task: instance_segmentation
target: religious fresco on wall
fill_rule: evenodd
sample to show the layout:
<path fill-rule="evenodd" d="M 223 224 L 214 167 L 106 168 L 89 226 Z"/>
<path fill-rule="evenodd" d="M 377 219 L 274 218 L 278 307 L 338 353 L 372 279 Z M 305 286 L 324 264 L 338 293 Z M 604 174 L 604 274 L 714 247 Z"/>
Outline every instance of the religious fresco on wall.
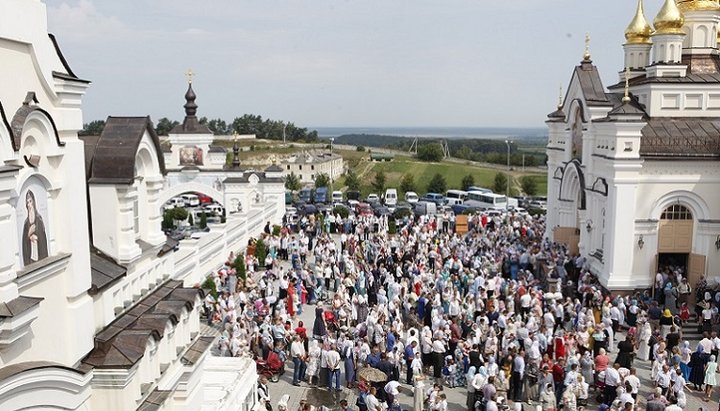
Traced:
<path fill-rule="evenodd" d="M 194 146 L 185 146 L 180 149 L 180 166 L 187 166 L 192 165 L 199 166 L 203 165 L 203 152 L 201 148 Z"/>
<path fill-rule="evenodd" d="M 18 232 L 20 235 L 20 262 L 22 267 L 41 261 L 49 256 L 48 229 L 48 196 L 46 188 L 38 178 L 30 178 L 25 184 L 23 188 L 20 192 L 16 208 L 17 212 Z"/>

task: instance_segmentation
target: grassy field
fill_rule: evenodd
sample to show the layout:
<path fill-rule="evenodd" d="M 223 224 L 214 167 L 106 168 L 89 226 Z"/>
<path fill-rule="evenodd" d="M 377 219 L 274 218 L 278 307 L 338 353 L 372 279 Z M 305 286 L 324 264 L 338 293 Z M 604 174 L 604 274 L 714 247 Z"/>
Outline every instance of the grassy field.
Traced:
<path fill-rule="evenodd" d="M 421 195 L 426 192 L 426 186 L 435 174 L 439 173 L 445 177 L 448 189 L 459 189 L 463 178 L 467 175 L 473 175 L 476 186 L 492 188 L 495 176 L 500 170 L 480 167 L 472 165 L 445 162 L 435 163 L 420 162 L 408 157 L 397 156 L 392 162 L 384 162 L 370 163 L 366 161 L 361 161 L 353 168 L 360 177 L 362 184 L 361 192 L 365 196 L 373 191 L 371 185 L 377 172 L 382 170 L 386 177 L 386 187 L 399 188 L 401 180 L 405 174 L 413 175 L 417 191 Z M 535 179 L 538 191 L 536 195 L 545 195 L 547 188 L 546 174 L 536 173 L 523 173 L 514 171 L 510 173 L 513 177 L 512 186 L 515 190 L 520 190 L 519 178 L 526 175 Z"/>

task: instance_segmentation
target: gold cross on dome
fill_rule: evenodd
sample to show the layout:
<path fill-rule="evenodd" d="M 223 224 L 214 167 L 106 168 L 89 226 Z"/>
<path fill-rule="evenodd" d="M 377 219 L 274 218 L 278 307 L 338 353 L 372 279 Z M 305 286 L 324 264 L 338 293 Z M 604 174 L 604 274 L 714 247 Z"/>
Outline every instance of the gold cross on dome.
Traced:
<path fill-rule="evenodd" d="M 585 49 L 583 57 L 584 60 L 588 61 L 591 59 L 590 48 L 590 34 L 586 32 L 585 39 Z"/>
<path fill-rule="evenodd" d="M 192 69 L 188 69 L 188 70 L 185 74 L 187 78 L 189 84 L 193 83 L 192 82 L 192 77 L 193 77 L 195 73 L 193 73 Z"/>

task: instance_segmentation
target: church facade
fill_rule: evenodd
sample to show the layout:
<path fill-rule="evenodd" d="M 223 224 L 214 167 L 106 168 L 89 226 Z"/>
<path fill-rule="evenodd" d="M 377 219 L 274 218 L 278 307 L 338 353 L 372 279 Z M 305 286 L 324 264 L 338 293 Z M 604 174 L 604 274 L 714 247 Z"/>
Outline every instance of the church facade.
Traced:
<path fill-rule="evenodd" d="M 720 259 L 720 123 L 720 64 L 718 34 L 720 19 L 720 3 L 716 0 L 666 0 L 651 24 L 646 18 L 642 0 L 638 0 L 634 16 L 625 32 L 624 68 L 620 70 L 618 83 L 605 88 L 587 47 L 582 61 L 573 71 L 567 91 L 556 111 L 548 115 L 549 139 L 546 151 L 548 158 L 548 235 L 552 240 L 567 244 L 571 253 L 584 256 L 591 270 L 609 290 L 631 290 L 651 287 L 657 270 L 670 266 L 683 271 L 693 285 L 703 275 L 717 282 Z"/>
<path fill-rule="evenodd" d="M 211 151 L 212 135 L 176 132 L 177 155 L 167 155 L 149 117 L 109 117 L 101 135 L 77 137 L 83 126 L 82 97 L 91 83 L 77 76 L 63 56 L 55 38 L 47 32 L 46 6 L 39 0 L 0 0 L 0 75 L 9 80 L 0 87 L 0 307 L 0 409 L 133 410 L 209 410 L 252 409 L 256 406 L 255 365 L 251 358 L 214 358 L 209 354 L 214 338 L 205 335 L 199 319 L 204 292 L 198 285 L 224 263 L 230 251 L 239 251 L 251 237 L 259 235 L 266 221 L 277 222 L 284 209 L 282 170 L 274 166 L 262 172 L 241 170 L 237 148 L 231 165 L 206 157 L 199 150 Z M 222 203 L 243 203 L 221 223 L 208 224 L 210 231 L 201 238 L 174 241 L 161 231 L 162 204 L 176 192 L 200 191 Z M 173 179 L 173 173 L 201 178 L 208 173 L 221 178 L 221 189 L 211 193 L 212 186 Z M 186 123 L 195 117 L 191 107 L 186 107 Z"/>

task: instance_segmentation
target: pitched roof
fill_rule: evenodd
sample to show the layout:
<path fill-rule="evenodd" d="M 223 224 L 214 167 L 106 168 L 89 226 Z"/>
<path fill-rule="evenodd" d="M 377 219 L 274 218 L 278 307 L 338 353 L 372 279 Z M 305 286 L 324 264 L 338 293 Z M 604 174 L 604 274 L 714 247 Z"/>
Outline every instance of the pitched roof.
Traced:
<path fill-rule="evenodd" d="M 91 289 L 88 291 L 91 295 L 96 294 L 127 274 L 127 268 L 118 264 L 108 257 L 96 250 L 91 250 Z"/>
<path fill-rule="evenodd" d="M 658 117 L 649 119 L 646 126 L 642 130 L 640 153 L 641 157 L 650 158 L 701 159 L 720 159 L 720 118 L 678 118 Z"/>
<path fill-rule="evenodd" d="M 135 176 L 135 163 L 137 151 L 141 140 L 145 132 L 149 134 L 158 155 L 157 159 L 162 174 L 166 174 L 162 151 L 159 140 L 149 117 L 108 117 L 102 133 L 96 144 L 88 178 L 90 183 L 103 184 L 132 184 Z"/>
<path fill-rule="evenodd" d="M 0 318 L 8 318 L 17 316 L 25 312 L 31 308 L 39 304 L 45 298 L 38 298 L 32 297 L 20 296 L 16 298 L 7 302 L 0 303 Z"/>
<path fill-rule="evenodd" d="M 82 360 L 83 364 L 98 368 L 105 368 L 126 369 L 131 367 L 143 357 L 149 337 L 158 340 L 164 337 L 165 326 L 169 320 L 176 325 L 182 307 L 186 307 L 191 310 L 197 297 L 202 297 L 202 290 L 193 288 L 182 288 L 182 281 L 168 280 L 126 312 L 117 318 L 95 336 L 95 348 Z"/>
<path fill-rule="evenodd" d="M 584 97 L 588 105 L 612 105 L 605 92 L 597 67 L 588 61 L 582 61 L 580 65 L 576 66 L 575 72 Z"/>

